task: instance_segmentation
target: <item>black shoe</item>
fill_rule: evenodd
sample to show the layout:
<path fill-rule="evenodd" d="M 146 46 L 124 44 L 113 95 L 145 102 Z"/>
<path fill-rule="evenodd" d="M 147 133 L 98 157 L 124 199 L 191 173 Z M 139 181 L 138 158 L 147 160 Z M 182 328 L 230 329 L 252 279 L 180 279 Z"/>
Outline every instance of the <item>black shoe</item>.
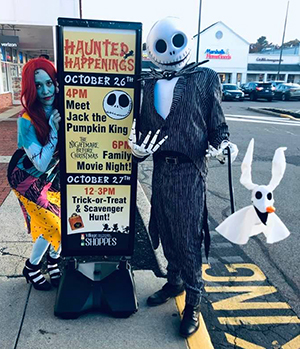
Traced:
<path fill-rule="evenodd" d="M 31 264 L 29 260 L 29 259 L 25 262 L 25 266 L 23 270 L 23 274 L 26 279 L 27 283 L 31 282 L 33 286 L 36 290 L 47 291 L 51 289 L 51 285 L 50 284 L 41 273 L 40 269 L 41 267 L 41 262 L 37 265 Z"/>
<path fill-rule="evenodd" d="M 58 264 L 61 260 L 61 258 L 60 257 L 56 259 L 52 258 L 49 254 L 47 257 L 47 267 L 50 278 L 50 279 L 52 286 L 57 288 L 59 285 L 61 277 L 61 273 Z"/>
<path fill-rule="evenodd" d="M 199 318 L 200 306 L 191 306 L 193 305 L 186 304 L 184 311 L 182 320 L 180 326 L 180 335 L 185 338 L 186 338 L 190 336 L 198 330 L 199 326 Z"/>
<path fill-rule="evenodd" d="M 156 292 L 151 296 L 147 299 L 147 303 L 149 306 L 153 306 L 160 305 L 168 301 L 171 297 L 175 297 L 183 293 L 184 289 L 185 289 L 183 284 L 177 285 L 173 285 L 169 283 L 166 283 L 162 288 L 162 289 Z"/>

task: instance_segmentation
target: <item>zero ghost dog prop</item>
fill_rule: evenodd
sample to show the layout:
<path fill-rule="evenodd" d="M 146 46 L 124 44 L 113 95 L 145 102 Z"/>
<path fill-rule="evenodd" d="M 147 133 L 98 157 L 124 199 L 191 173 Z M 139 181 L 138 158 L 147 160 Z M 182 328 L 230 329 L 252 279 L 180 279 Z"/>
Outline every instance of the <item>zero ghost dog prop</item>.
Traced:
<path fill-rule="evenodd" d="M 278 148 L 275 152 L 272 163 L 272 177 L 270 182 L 267 186 L 254 184 L 251 175 L 251 167 L 253 158 L 254 138 L 250 142 L 241 167 L 242 172 L 240 181 L 247 189 L 252 190 L 252 201 L 253 205 L 245 207 L 234 213 L 222 222 L 215 230 L 231 242 L 242 245 L 248 243 L 249 237 L 264 233 L 267 243 L 274 243 L 283 240 L 291 234 L 280 219 L 275 213 L 273 194 L 274 189 L 278 186 L 284 174 L 286 166 L 286 162 L 284 152 L 287 148 L 283 147 Z"/>

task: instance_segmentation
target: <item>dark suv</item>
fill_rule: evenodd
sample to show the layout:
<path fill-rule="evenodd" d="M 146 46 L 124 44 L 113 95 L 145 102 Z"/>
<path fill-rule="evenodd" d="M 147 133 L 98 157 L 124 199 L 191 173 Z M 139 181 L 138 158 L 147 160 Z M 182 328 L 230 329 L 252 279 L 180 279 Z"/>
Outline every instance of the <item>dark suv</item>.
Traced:
<path fill-rule="evenodd" d="M 272 101 L 274 95 L 274 91 L 275 89 L 272 85 L 271 83 L 255 82 L 250 82 L 246 84 L 245 84 L 242 89 L 245 95 L 245 97 L 249 97 L 251 99 L 250 100 L 254 101 L 261 98 L 262 99 L 267 99 L 268 101 Z"/>

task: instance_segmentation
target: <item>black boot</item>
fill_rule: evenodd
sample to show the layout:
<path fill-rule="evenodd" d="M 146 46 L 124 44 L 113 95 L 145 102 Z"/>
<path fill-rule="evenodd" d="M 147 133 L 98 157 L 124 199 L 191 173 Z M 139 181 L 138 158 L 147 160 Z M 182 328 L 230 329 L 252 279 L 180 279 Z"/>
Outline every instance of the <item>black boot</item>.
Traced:
<path fill-rule="evenodd" d="M 190 336 L 198 330 L 199 326 L 199 319 L 200 305 L 196 306 L 191 306 L 193 305 L 186 304 L 184 311 L 182 320 L 180 326 L 180 335 L 185 338 L 189 337 Z"/>
<path fill-rule="evenodd" d="M 173 285 L 169 283 L 166 283 L 162 288 L 162 289 L 156 292 L 151 296 L 147 299 L 147 304 L 150 306 L 154 306 L 162 304 L 168 301 L 171 297 L 175 297 L 181 294 L 184 290 L 184 286 L 183 284 L 177 285 Z"/>
<path fill-rule="evenodd" d="M 61 274 L 58 264 L 61 260 L 60 256 L 56 259 L 52 258 L 49 254 L 47 257 L 47 264 L 48 272 L 50 276 L 50 280 L 53 287 L 58 287 L 60 282 Z"/>
<path fill-rule="evenodd" d="M 40 269 L 41 267 L 41 262 L 37 265 L 31 264 L 29 260 L 29 259 L 25 262 L 25 266 L 23 270 L 23 274 L 26 279 L 27 283 L 31 282 L 34 288 L 38 290 L 47 291 L 51 289 L 51 285 L 50 284 L 41 273 Z"/>

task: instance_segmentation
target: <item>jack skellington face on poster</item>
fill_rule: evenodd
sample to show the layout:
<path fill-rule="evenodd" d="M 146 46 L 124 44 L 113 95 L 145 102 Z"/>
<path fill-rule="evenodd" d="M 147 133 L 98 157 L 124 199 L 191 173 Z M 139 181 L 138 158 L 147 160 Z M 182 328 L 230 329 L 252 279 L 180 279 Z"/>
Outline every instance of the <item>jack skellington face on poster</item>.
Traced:
<path fill-rule="evenodd" d="M 126 118 L 130 113 L 132 109 L 132 100 L 130 96 L 125 92 L 121 90 L 113 90 L 108 93 L 105 97 L 103 101 L 103 108 L 106 114 L 113 119 L 118 120 L 120 120 Z"/>
<path fill-rule="evenodd" d="M 180 19 L 173 17 L 167 17 L 155 23 L 148 35 L 146 42 L 147 51 L 150 59 L 155 65 L 164 70 L 169 70 L 176 71 L 184 67 L 187 63 L 189 59 L 192 46 L 192 39 L 186 35 L 183 24 Z"/>

